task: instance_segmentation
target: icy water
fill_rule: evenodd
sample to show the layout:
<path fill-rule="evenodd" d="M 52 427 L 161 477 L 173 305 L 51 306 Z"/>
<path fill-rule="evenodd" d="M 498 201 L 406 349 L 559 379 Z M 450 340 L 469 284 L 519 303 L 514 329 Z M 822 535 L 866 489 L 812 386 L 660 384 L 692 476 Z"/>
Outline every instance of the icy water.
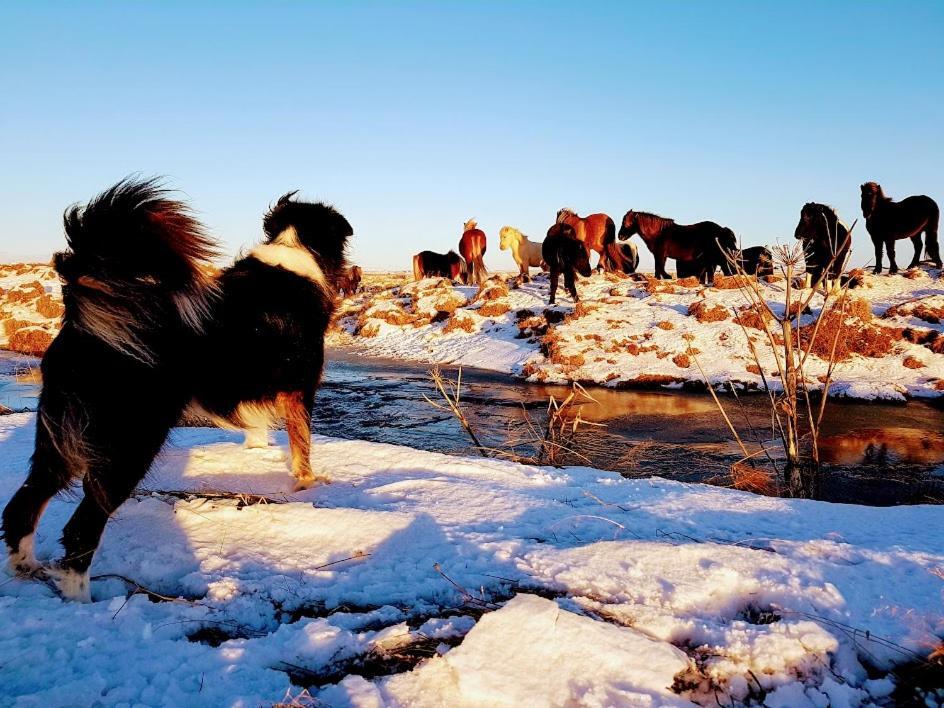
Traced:
<path fill-rule="evenodd" d="M 682 481 L 729 483 L 730 465 L 743 456 L 708 394 L 614 390 L 595 388 L 588 391 L 596 401 L 583 403 L 580 416 L 600 426 L 584 426 L 578 449 L 591 465 L 636 477 L 656 475 Z M 877 505 L 944 501 L 944 411 L 940 406 L 915 401 L 900 405 L 834 401 L 827 406 L 821 448 L 826 467 L 818 497 L 826 500 Z M 439 452 L 476 454 L 468 435 L 449 412 L 434 408 L 423 397 L 442 403 L 425 365 L 372 359 L 343 351 L 332 351 L 315 410 L 313 431 L 324 435 L 405 445 Z M 462 374 L 461 405 L 482 445 L 500 454 L 512 451 L 525 455 L 534 451 L 533 439 L 543 430 L 549 396 L 561 401 L 570 391 L 569 387 L 528 384 L 500 374 L 465 369 Z M 38 384 L 28 376 L 22 376 L 36 361 L 4 353 L 0 355 L 0 404 L 15 411 L 35 409 Z M 766 397 L 757 394 L 740 397 L 740 405 L 730 396 L 721 398 L 732 421 L 752 450 L 754 439 L 769 439 L 771 422 Z M 446 367 L 443 374 L 454 381 L 456 371 Z"/>

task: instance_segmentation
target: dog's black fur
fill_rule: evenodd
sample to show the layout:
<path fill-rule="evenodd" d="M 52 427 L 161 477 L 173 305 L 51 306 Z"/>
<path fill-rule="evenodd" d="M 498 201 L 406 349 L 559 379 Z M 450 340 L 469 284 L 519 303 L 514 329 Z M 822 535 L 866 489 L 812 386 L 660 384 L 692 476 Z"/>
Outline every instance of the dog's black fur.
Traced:
<path fill-rule="evenodd" d="M 345 267 L 345 245 L 353 230 L 343 216 L 329 206 L 295 201 L 292 194 L 284 195 L 264 218 L 266 242 L 214 279 L 207 272 L 216 248 L 184 204 L 171 199 L 158 182 L 125 179 L 83 207 L 72 207 L 64 215 L 68 250 L 55 256 L 55 266 L 63 281 L 64 325 L 44 357 L 35 446 L 28 477 L 3 511 L 3 532 L 16 573 L 41 571 L 32 554 L 32 535 L 47 501 L 82 476 L 85 495 L 63 532 L 64 558 L 47 571 L 65 596 L 88 599 L 88 569 L 108 518 L 123 503 L 143 477 L 185 408 L 193 402 L 219 420 L 239 426 L 261 423 L 258 415 L 247 421 L 243 404 L 250 403 L 261 413 L 284 415 L 292 447 L 292 467 L 301 488 L 315 482 L 308 457 L 311 408 L 323 365 L 323 337 L 335 305 L 331 286 Z M 307 277 L 294 271 L 299 263 L 316 264 Z M 281 256 L 289 268 L 276 264 Z"/>

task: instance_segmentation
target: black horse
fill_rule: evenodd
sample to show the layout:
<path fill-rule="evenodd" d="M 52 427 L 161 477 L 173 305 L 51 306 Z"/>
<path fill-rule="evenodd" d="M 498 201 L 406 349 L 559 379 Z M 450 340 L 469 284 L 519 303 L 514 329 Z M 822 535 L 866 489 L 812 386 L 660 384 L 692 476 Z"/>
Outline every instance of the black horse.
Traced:
<path fill-rule="evenodd" d="M 937 268 L 942 268 L 942 264 L 937 236 L 939 221 L 939 207 L 933 199 L 924 195 L 910 196 L 897 203 L 885 195 L 880 185 L 872 181 L 861 185 L 861 206 L 867 229 L 874 245 L 876 260 L 874 274 L 881 274 L 883 245 L 888 254 L 889 262 L 889 273 L 893 274 L 898 271 L 895 255 L 895 240 L 910 238 L 914 247 L 914 256 L 908 268 L 915 268 L 920 261 L 922 247 L 921 234 L 925 234 L 925 244 L 929 258 Z"/>
<path fill-rule="evenodd" d="M 755 275 L 759 277 L 774 275 L 772 252 L 764 246 L 753 246 L 737 252 L 736 263 L 739 271 L 749 275 Z M 704 265 L 696 261 L 676 260 L 676 270 L 678 278 L 699 277 L 704 270 Z M 709 279 L 713 278 L 714 272 L 706 273 Z"/>
<path fill-rule="evenodd" d="M 466 272 L 466 265 L 463 259 L 454 251 L 443 254 L 430 251 L 423 251 L 413 256 L 413 267 L 414 279 L 418 281 L 428 277 L 441 277 L 448 278 L 454 281 L 462 279 Z"/>
<path fill-rule="evenodd" d="M 668 257 L 678 261 L 685 261 L 684 270 L 695 269 L 700 281 L 706 284 L 710 282 L 715 270 L 719 266 L 727 276 L 734 272 L 729 260 L 737 252 L 737 240 L 732 230 L 709 221 L 688 225 L 677 224 L 674 220 L 649 213 L 630 210 L 625 214 L 617 237 L 622 241 L 638 233 L 655 257 L 655 277 L 670 279 L 664 265 Z"/>
<path fill-rule="evenodd" d="M 827 276 L 834 280 L 839 279 L 847 261 L 851 245 L 850 230 L 839 220 L 835 211 L 827 205 L 810 202 L 802 207 L 799 221 L 795 231 L 795 239 L 803 241 L 807 271 L 811 276 L 814 286 Z"/>
<path fill-rule="evenodd" d="M 579 300 L 575 284 L 575 271 L 586 278 L 592 274 L 589 258 L 589 252 L 583 242 L 577 240 L 576 233 L 573 227 L 565 223 L 555 223 L 548 231 L 542 246 L 542 256 L 550 271 L 550 287 L 549 304 L 554 304 L 560 275 L 564 274 L 564 284 L 576 304 Z"/>

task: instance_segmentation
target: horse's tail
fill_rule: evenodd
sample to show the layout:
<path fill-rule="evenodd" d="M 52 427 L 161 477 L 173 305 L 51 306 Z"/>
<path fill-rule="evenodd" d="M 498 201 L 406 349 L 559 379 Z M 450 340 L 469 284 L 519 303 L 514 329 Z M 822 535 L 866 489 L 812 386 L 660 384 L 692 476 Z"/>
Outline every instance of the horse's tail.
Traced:
<path fill-rule="evenodd" d="M 209 262 L 217 249 L 185 204 L 169 198 L 168 193 L 157 180 L 138 180 L 129 178 L 117 183 L 84 206 L 73 206 L 64 214 L 64 226 L 69 249 L 54 255 L 55 268 L 67 287 L 64 293 L 65 319 L 120 352 L 148 364 L 156 359 L 151 342 L 168 326 L 178 326 L 197 332 L 202 329 L 217 293 L 216 285 L 209 273 Z"/>
<path fill-rule="evenodd" d="M 412 259 L 412 263 L 414 279 L 416 281 L 422 280 L 424 276 L 423 271 L 421 254 L 415 254 Z"/>
<path fill-rule="evenodd" d="M 941 268 L 941 263 L 940 247 L 938 239 L 938 234 L 940 215 L 940 211 L 937 204 L 934 200 L 929 198 L 931 208 L 925 231 L 925 249 L 930 260 L 934 261 L 936 267 Z"/>
<path fill-rule="evenodd" d="M 474 260 L 475 266 L 475 276 L 479 284 L 488 278 L 488 271 L 484 263 L 484 258 L 482 255 L 478 255 Z"/>

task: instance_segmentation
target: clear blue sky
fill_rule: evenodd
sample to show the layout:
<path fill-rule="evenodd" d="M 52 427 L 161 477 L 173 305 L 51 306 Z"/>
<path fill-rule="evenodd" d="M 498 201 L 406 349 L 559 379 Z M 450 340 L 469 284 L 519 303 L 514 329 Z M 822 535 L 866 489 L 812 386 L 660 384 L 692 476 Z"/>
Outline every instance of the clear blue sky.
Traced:
<path fill-rule="evenodd" d="M 810 199 L 834 204 L 848 223 L 858 216 L 858 185 L 865 180 L 879 180 L 894 197 L 923 192 L 944 201 L 944 2 L 693 2 L 601 3 L 509 2 L 380 3 L 2 2 L 0 16 L 0 257 L 46 256 L 62 245 L 61 212 L 129 173 L 162 174 L 185 193 L 230 254 L 259 239 L 261 215 L 273 198 L 290 189 L 336 204 L 355 226 L 354 259 L 371 269 L 407 269 L 412 252 L 455 248 L 464 219 L 475 215 L 490 237 L 488 264 L 509 268 L 509 255 L 498 255 L 497 230 L 506 222 L 541 237 L 561 206 L 608 213 L 617 220 L 630 207 L 689 221 L 712 219 L 731 226 L 747 245 L 791 238 L 801 205 Z M 872 256 L 862 223 L 855 242 L 858 263 Z"/>

